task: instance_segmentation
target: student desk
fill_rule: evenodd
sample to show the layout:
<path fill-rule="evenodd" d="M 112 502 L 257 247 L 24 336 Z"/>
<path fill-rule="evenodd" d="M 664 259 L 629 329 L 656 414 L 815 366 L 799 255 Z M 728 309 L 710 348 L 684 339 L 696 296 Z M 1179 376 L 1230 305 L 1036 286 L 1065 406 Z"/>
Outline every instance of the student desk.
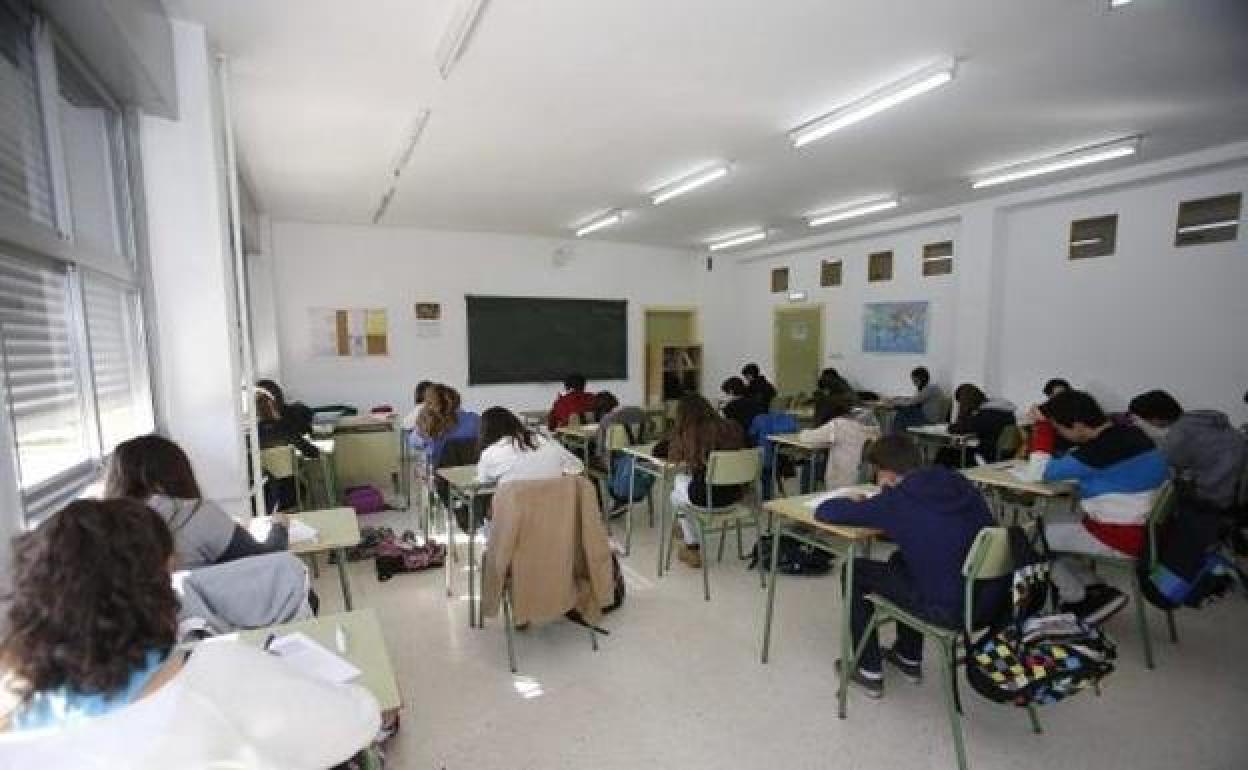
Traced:
<path fill-rule="evenodd" d="M 323 552 L 335 552 L 345 609 L 352 610 L 352 601 L 349 577 L 347 569 L 347 549 L 359 545 L 361 538 L 357 517 L 354 508 L 342 507 L 296 513 L 291 515 L 291 519 L 301 521 L 319 532 L 316 541 L 292 543 L 289 549 L 293 554 L 314 556 Z"/>
<path fill-rule="evenodd" d="M 598 424 L 584 424 L 575 426 L 565 426 L 557 429 L 556 435 L 570 450 L 575 451 L 579 448 L 582 460 L 587 471 L 590 466 L 590 448 L 597 435 Z"/>
<path fill-rule="evenodd" d="M 657 576 L 662 578 L 664 561 L 664 543 L 668 524 L 670 508 L 671 486 L 678 465 L 665 459 L 653 456 L 654 442 L 620 449 L 634 458 L 633 473 L 644 473 L 655 478 L 655 485 L 650 495 L 658 495 L 658 500 L 654 507 L 658 510 Z M 631 507 L 627 521 L 628 533 L 627 537 L 631 541 Z"/>
<path fill-rule="evenodd" d="M 976 448 L 979 444 L 978 439 L 972 435 L 950 434 L 948 424 L 915 426 L 908 428 L 909 432 L 916 441 L 925 464 L 930 464 L 933 459 L 932 449 L 947 446 L 954 447 L 960 451 L 962 464 L 966 465 L 966 450 Z"/>
<path fill-rule="evenodd" d="M 800 425 L 808 426 L 813 423 L 815 415 L 814 405 L 806 406 L 790 408 L 785 410 L 785 413 L 794 417 Z"/>
<path fill-rule="evenodd" d="M 853 591 L 854 565 L 860 545 L 866 544 L 883 534 L 880 530 L 827 524 L 814 519 L 814 510 L 806 504 L 818 495 L 802 495 L 766 501 L 763 506 L 768 515 L 768 529 L 772 535 L 771 561 L 764 620 L 761 660 L 764 665 L 768 661 L 775 592 L 779 576 L 776 571 L 781 537 L 788 537 L 830 554 L 836 554 L 836 541 L 843 541 L 845 562 L 841 625 L 841 654 L 842 666 L 847 666 L 853 655 L 853 643 L 850 620 Z M 842 671 L 838 693 L 839 717 L 846 718 L 848 671 Z M 879 488 L 872 485 L 850 487 L 868 495 L 877 493 Z"/>
<path fill-rule="evenodd" d="M 818 458 L 832 446 L 826 442 L 806 442 L 801 440 L 799 433 L 767 435 L 767 440 L 775 445 L 776 454 L 772 469 L 777 492 L 783 495 L 782 482 L 779 470 L 779 458 L 781 454 L 793 456 L 796 462 L 805 462 L 807 466 L 807 474 L 806 483 L 801 485 L 801 494 L 812 493 L 817 483 L 816 474 Z"/>
<path fill-rule="evenodd" d="M 377 418 L 369 416 L 341 417 L 334 426 L 336 479 L 344 488 L 363 485 L 373 485 L 385 494 L 397 492 L 396 483 L 401 472 L 399 422 L 397 417 Z"/>
<path fill-rule="evenodd" d="M 437 475 L 448 483 L 451 497 L 467 505 L 469 513 L 468 552 L 469 576 L 469 615 L 470 627 L 479 627 L 483 625 L 479 616 L 476 585 L 477 581 L 477 570 L 475 544 L 476 516 L 476 497 L 493 494 L 495 485 L 491 483 L 480 483 L 477 478 L 476 464 L 438 469 Z M 445 506 L 448 538 L 448 551 L 454 547 L 454 539 L 453 514 L 450 505 Z M 447 596 L 451 596 L 451 559 L 445 559 Z"/>
<path fill-rule="evenodd" d="M 239 642 L 261 648 L 270 634 L 280 636 L 299 631 L 321 644 L 328 650 L 339 655 L 361 671 L 358 682 L 376 698 L 383 713 L 400 708 L 401 697 L 376 613 L 372 609 L 325 615 L 320 617 L 261 629 L 242 631 L 238 634 Z M 347 638 L 345 652 L 339 652 L 336 641 L 337 629 L 341 625 Z"/>
<path fill-rule="evenodd" d="M 1001 520 L 1005 519 L 1002 492 L 1013 492 L 1031 496 L 1038 505 L 1033 503 L 1032 509 L 1042 515 L 1052 503 L 1059 499 L 1064 499 L 1073 504 L 1076 487 L 1072 482 L 1051 482 L 1023 480 L 1014 475 L 1011 470 L 1026 468 L 1026 463 L 1015 461 L 1003 462 L 969 468 L 962 471 L 965 476 L 983 490 Z"/>

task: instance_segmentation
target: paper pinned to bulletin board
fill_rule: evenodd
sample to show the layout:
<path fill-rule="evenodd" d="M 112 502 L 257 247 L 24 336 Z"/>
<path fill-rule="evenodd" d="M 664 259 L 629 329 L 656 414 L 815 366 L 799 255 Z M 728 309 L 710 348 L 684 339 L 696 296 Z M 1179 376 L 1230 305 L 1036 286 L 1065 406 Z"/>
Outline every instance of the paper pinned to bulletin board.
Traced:
<path fill-rule="evenodd" d="M 418 338 L 433 338 L 440 337 L 442 332 L 441 318 L 442 314 L 441 304 L 433 302 L 423 302 L 414 304 L 414 310 L 416 319 L 416 332 Z"/>
<path fill-rule="evenodd" d="M 387 314 L 385 308 L 311 308 L 308 313 L 313 355 L 332 357 L 360 357 L 388 355 L 388 327 Z"/>

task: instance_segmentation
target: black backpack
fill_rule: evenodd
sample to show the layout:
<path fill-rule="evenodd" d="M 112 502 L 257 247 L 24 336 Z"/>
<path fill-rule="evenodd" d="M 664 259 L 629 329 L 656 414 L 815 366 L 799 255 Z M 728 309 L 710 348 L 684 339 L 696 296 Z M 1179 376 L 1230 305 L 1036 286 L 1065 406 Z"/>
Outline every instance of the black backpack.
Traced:
<path fill-rule="evenodd" d="M 782 574 L 793 575 L 818 576 L 826 574 L 832 569 L 833 557 L 826 552 L 790 538 L 781 538 L 780 543 L 780 551 L 777 557 L 777 571 Z M 751 553 L 749 569 L 770 570 L 773 535 L 760 535 Z"/>
<path fill-rule="evenodd" d="M 1221 540 L 1221 511 L 1180 488 L 1175 511 L 1149 535 L 1142 558 L 1138 559 L 1136 567 L 1143 595 L 1153 605 L 1164 610 L 1174 610 L 1183 606 L 1196 607 L 1224 595 L 1239 581 L 1241 585 L 1246 582 L 1233 563 L 1217 553 Z M 1154 553 L 1157 557 L 1151 560 L 1148 555 Z"/>
<path fill-rule="evenodd" d="M 1009 538 L 1014 567 L 1011 590 L 987 632 L 976 641 L 966 638 L 966 675 L 971 688 L 988 700 L 1023 707 L 1054 703 L 1099 683 L 1114 670 L 1115 645 L 1097 629 L 1089 626 L 1070 614 L 1042 614 L 1050 593 L 1049 562 L 1028 539 L 1022 527 L 1009 527 Z"/>

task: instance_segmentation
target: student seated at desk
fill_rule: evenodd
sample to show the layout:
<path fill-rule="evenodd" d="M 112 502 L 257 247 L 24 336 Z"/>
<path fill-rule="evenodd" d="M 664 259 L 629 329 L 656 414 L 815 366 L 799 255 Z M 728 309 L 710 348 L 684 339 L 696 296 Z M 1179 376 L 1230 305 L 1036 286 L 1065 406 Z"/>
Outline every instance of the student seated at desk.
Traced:
<path fill-rule="evenodd" d="M 942 466 L 920 467 L 920 454 L 909 436 L 891 435 L 876 441 L 868 452 L 868 460 L 876 469 L 881 492 L 870 499 L 830 499 L 819 505 L 814 517 L 826 523 L 880 529 L 899 546 L 887 563 L 864 558 L 855 560 L 850 624 L 855 648 L 861 639 L 873 611 L 865 596 L 876 593 L 933 623 L 952 628 L 961 628 L 964 609 L 963 562 L 979 530 L 993 524 L 991 513 L 979 492 L 963 475 Z M 899 623 L 895 645 L 881 654 L 877 638 L 870 638 L 863 650 L 858 671 L 852 673 L 849 681 L 873 698 L 883 695 L 882 658 L 913 683 L 920 681 L 923 646 L 922 634 Z M 1004 582 L 987 584 L 975 604 L 985 609 L 985 619 L 996 609 L 1008 586 Z M 842 676 L 846 661 L 836 662 Z"/>
<path fill-rule="evenodd" d="M 1121 592 L 1100 582 L 1081 560 L 1060 554 L 1089 554 L 1136 558 L 1144 546 L 1146 521 L 1159 490 L 1168 479 L 1168 469 L 1164 457 L 1145 433 L 1135 426 L 1118 424 L 1108 419 L 1095 399 L 1086 393 L 1070 389 L 1049 400 L 1040 409 L 1061 436 L 1077 446 L 1070 453 L 1048 461 L 1043 474 L 1044 481 L 1078 481 L 1079 511 L 1073 516 L 1056 511 L 1045 517 L 1045 536 L 1050 549 L 1057 555 L 1050 572 L 1064 611 L 1072 612 L 1090 624 L 1100 624 L 1125 606 L 1128 598 Z"/>
<path fill-rule="evenodd" d="M 595 395 L 593 412 L 595 421 L 598 425 L 594 441 L 594 457 L 600 468 L 609 470 L 611 458 L 607 449 L 609 431 L 613 425 L 623 425 L 637 443 L 649 439 L 645 432 L 649 416 L 638 406 L 620 406 L 617 398 L 609 391 L 601 391 Z"/>
<path fill-rule="evenodd" d="M 1063 454 L 1070 450 L 1071 444 L 1057 434 L 1050 421 L 1046 418 L 1037 404 L 1030 407 L 1026 415 L 1031 427 L 1028 443 L 1028 457 L 1033 462 L 1044 462 L 1051 457 Z M 1042 390 L 1046 400 L 1072 389 L 1066 379 L 1054 378 L 1046 382 Z"/>
<path fill-rule="evenodd" d="M 263 379 L 256 382 L 256 388 L 271 397 L 278 413 L 278 418 L 285 422 L 289 431 L 297 435 L 305 435 L 311 432 L 314 416 L 313 411 L 302 402 L 287 402 L 282 388 L 274 381 L 270 379 Z"/>
<path fill-rule="evenodd" d="M 892 425 L 893 432 L 904 434 L 908 428 L 943 422 L 948 417 L 945 413 L 945 400 L 939 387 L 931 383 L 930 372 L 924 367 L 915 367 L 909 375 L 917 393 L 913 396 L 892 399 L 890 403 L 897 408 Z"/>
<path fill-rule="evenodd" d="M 707 465 L 711 451 L 742 449 L 746 445 L 739 424 L 720 416 L 706 399 L 696 394 L 685 395 L 679 402 L 670 437 L 656 444 L 653 450 L 654 457 L 664 458 L 683 467 L 672 481 L 671 503 L 675 506 L 703 506 L 724 507 L 737 503 L 744 495 L 744 487 L 724 485 L 713 487 L 711 501 L 707 499 Z M 678 556 L 681 561 L 691 567 L 702 568 L 700 543 L 696 526 L 687 517 L 678 521 L 683 531 Z"/>
<path fill-rule="evenodd" d="M 7 610 L 6 635 L 0 643 L 3 689 L 0 695 L 0 765 L 48 770 L 91 767 L 161 768 L 250 767 L 328 767 L 349 759 L 372 741 L 380 724 L 379 704 L 369 693 L 354 685 L 339 686 L 309 677 L 261 650 L 230 640 L 201 642 L 189 657 L 174 649 L 178 606 L 170 571 L 174 558 L 174 539 L 161 517 L 133 499 L 75 502 L 14 542 L 13 599 Z"/>
<path fill-rule="evenodd" d="M 218 505 L 203 498 L 188 458 L 176 443 L 155 434 L 133 438 L 120 444 L 114 449 L 106 475 L 105 496 L 109 498 L 127 498 L 146 505 L 160 515 L 173 533 L 177 569 L 189 569 L 222 563 L 249 556 L 285 550 L 288 544 L 288 519 L 284 513 L 275 515 L 267 540 L 259 542 Z"/>
<path fill-rule="evenodd" d="M 401 422 L 402 429 L 410 431 L 415 430 L 417 425 L 418 419 L 422 409 L 428 389 L 434 384 L 427 380 L 422 380 L 415 387 L 413 395 L 414 407 L 408 414 L 404 416 Z"/>
<path fill-rule="evenodd" d="M 551 479 L 584 472 L 583 463 L 559 442 L 528 429 L 515 414 L 503 407 L 494 407 L 484 411 L 480 421 L 480 440 L 481 451 L 477 466 L 478 482 L 504 484 L 511 481 Z"/>
<path fill-rule="evenodd" d="M 832 401 L 844 401 L 849 407 L 853 407 L 858 400 L 857 394 L 850 384 L 840 376 L 835 368 L 825 368 L 820 374 L 813 394 L 814 418 L 814 424 L 823 425 L 834 417 L 829 413 Z"/>
<path fill-rule="evenodd" d="M 807 443 L 822 443 L 831 444 L 828 453 L 825 474 L 826 485 L 829 490 L 857 483 L 865 444 L 871 438 L 871 434 L 863 424 L 850 416 L 850 403 L 843 394 L 836 397 L 829 397 L 823 407 L 828 418 L 820 427 L 800 431 L 800 441 Z"/>
<path fill-rule="evenodd" d="M 1015 425 L 1015 405 L 1004 399 L 990 399 L 975 385 L 966 382 L 955 389 L 955 400 L 957 404 L 957 418 L 948 427 L 950 435 L 973 435 L 979 444 L 975 451 L 985 462 L 995 462 L 999 459 L 997 445 L 1003 431 L 1008 427 Z M 936 455 L 935 462 L 954 468 L 961 467 L 964 452 L 950 447 L 944 447 Z"/>
<path fill-rule="evenodd" d="M 320 457 L 319 449 L 307 439 L 294 420 L 283 418 L 278 410 L 275 399 L 264 390 L 256 389 L 255 412 L 260 446 L 262 450 L 293 446 L 301 456 L 309 458 Z M 297 473 L 283 478 L 273 478 L 266 473 L 266 481 L 264 489 L 266 506 L 270 509 L 290 510 L 295 508 L 298 500 L 296 489 L 298 482 Z"/>
<path fill-rule="evenodd" d="M 563 381 L 564 390 L 556 399 L 548 416 L 547 427 L 552 430 L 567 426 L 570 422 L 573 415 L 587 415 L 592 413 L 594 405 L 593 395 L 585 391 L 587 381 L 583 375 L 574 373 L 567 376 Z"/>
<path fill-rule="evenodd" d="M 741 369 L 741 375 L 744 379 L 747 389 L 747 395 L 759 403 L 764 411 L 768 411 L 777 394 L 777 390 L 765 377 L 756 363 L 749 363 Z"/>
<path fill-rule="evenodd" d="M 461 409 L 461 395 L 451 387 L 440 384 L 432 384 L 426 392 L 424 405 L 418 417 L 415 430 L 409 435 L 409 447 L 424 451 L 432 467 L 439 467 L 439 461 L 447 442 L 454 440 L 476 440 L 480 432 L 480 418 L 476 413 Z"/>
<path fill-rule="evenodd" d="M 751 426 L 755 417 L 766 412 L 766 408 L 754 397 L 750 396 L 745 381 L 736 376 L 725 379 L 721 386 L 721 390 L 729 400 L 721 407 L 724 416 L 740 425 L 744 436 L 748 437 Z"/>
<path fill-rule="evenodd" d="M 1168 462 L 1178 473 L 1180 478 L 1191 483 L 1194 496 L 1222 512 L 1229 511 L 1235 503 L 1245 463 L 1246 448 L 1244 435 L 1234 428 L 1225 414 L 1215 410 L 1184 410 L 1170 394 L 1161 390 L 1153 390 L 1132 398 L 1128 408 L 1137 425 L 1154 439 Z"/>

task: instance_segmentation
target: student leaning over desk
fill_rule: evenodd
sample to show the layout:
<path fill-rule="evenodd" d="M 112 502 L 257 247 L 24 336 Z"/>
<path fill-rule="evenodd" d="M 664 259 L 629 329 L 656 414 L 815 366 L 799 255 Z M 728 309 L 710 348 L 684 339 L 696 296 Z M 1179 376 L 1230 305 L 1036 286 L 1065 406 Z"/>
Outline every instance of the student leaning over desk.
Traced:
<path fill-rule="evenodd" d="M 0 768 L 78 769 L 92 767 L 149 769 L 231 767 L 258 769 L 326 768 L 346 760 L 370 744 L 380 725 L 379 703 L 368 693 L 355 685 L 335 685 L 306 676 L 264 652 L 228 639 L 200 643 L 188 657 L 174 648 L 177 603 L 170 577 L 174 541 L 160 516 L 133 500 L 77 501 L 14 543 L 13 598 L 7 614 L 7 632 L 0 645 L 4 703 L 0 720 Z"/>

